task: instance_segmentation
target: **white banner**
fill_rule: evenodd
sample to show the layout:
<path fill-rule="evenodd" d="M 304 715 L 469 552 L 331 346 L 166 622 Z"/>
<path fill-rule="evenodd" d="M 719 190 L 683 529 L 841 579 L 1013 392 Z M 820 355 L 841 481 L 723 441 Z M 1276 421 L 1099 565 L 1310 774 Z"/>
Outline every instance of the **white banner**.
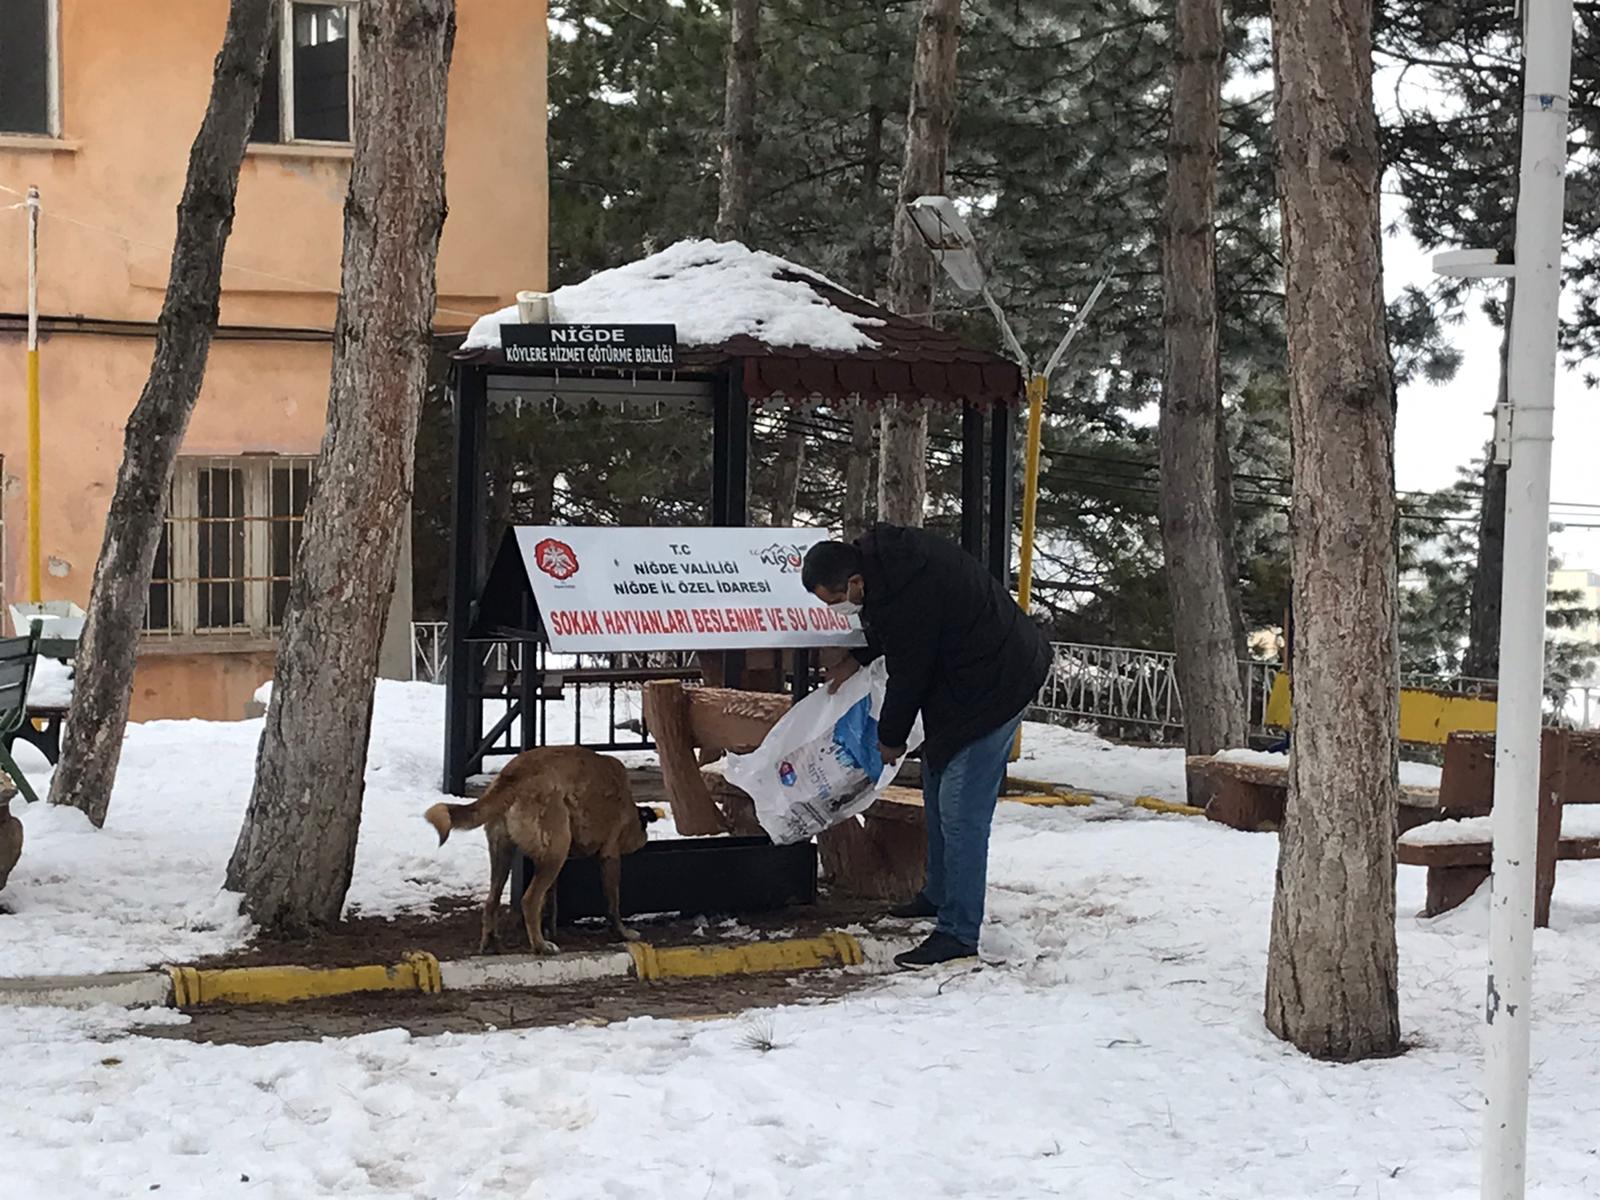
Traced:
<path fill-rule="evenodd" d="M 854 620 L 838 616 L 802 588 L 800 569 L 807 548 L 830 537 L 825 530 L 730 528 L 517 527 L 518 544 L 552 650 L 559 653 L 589 653 L 634 650 L 717 650 L 859 646 L 865 640 Z"/>

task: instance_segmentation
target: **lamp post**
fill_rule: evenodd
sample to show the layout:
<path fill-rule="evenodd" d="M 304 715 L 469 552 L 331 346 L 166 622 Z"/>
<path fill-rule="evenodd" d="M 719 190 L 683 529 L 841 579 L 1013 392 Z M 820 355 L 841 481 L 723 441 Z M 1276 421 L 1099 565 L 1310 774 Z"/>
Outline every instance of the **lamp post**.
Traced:
<path fill-rule="evenodd" d="M 1495 458 L 1508 464 L 1492 836 L 1493 847 L 1486 1010 L 1485 1077 L 1486 1103 L 1481 1172 L 1482 1200 L 1521 1200 L 1525 1195 L 1533 947 L 1554 390 L 1558 345 L 1565 165 L 1573 15 L 1573 0 L 1527 0 L 1524 6 L 1524 93 L 1514 263 L 1502 263 L 1494 251 L 1462 250 L 1435 256 L 1434 267 L 1442 274 L 1466 278 L 1505 277 L 1516 279 L 1516 301 L 1511 319 L 1507 406 L 1496 410 Z"/>
<path fill-rule="evenodd" d="M 1074 320 L 1041 369 L 1036 371 L 1012 330 L 1003 311 L 989 289 L 979 257 L 976 239 L 951 199 L 945 196 L 922 196 L 906 206 L 911 221 L 936 261 L 962 291 L 979 294 L 996 320 L 1007 349 L 1024 373 L 1029 407 L 1024 476 L 1022 529 L 1018 581 L 1018 602 L 1025 611 L 1030 611 L 1043 409 L 1048 395 L 1050 380 L 1082 328 L 1109 280 L 1109 275 L 1100 279 L 1075 315 Z"/>

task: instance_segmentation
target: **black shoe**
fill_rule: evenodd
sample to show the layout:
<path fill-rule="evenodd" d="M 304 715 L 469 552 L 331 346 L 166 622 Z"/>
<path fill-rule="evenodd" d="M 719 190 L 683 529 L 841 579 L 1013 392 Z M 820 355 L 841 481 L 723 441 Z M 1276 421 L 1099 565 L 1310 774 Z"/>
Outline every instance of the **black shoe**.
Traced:
<path fill-rule="evenodd" d="M 967 945 L 951 935 L 936 931 L 919 946 L 895 956 L 894 961 L 897 966 L 906 969 L 916 969 L 959 960 L 977 958 L 977 947 Z"/>
<path fill-rule="evenodd" d="M 937 915 L 937 907 L 920 892 L 910 900 L 889 909 L 889 916 L 898 919 L 915 919 L 930 918 Z"/>

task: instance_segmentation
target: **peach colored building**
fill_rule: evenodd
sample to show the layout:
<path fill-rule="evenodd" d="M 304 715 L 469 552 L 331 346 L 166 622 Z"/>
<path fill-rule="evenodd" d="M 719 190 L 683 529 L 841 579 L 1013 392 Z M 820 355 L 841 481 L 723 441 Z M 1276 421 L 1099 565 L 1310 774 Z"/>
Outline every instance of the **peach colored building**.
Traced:
<path fill-rule="evenodd" d="M 41 191 L 42 597 L 86 603 L 121 454 L 124 425 L 149 370 L 189 147 L 204 113 L 228 0 L 6 0 L 0 7 L 0 512 L 4 603 L 27 600 L 25 340 L 27 221 L 17 203 L 31 184 Z M 350 157 L 350 94 L 360 0 L 278 0 L 282 34 L 240 184 L 235 225 L 227 250 L 220 327 L 169 501 L 168 533 L 158 556 L 134 698 L 134 717 L 235 717 L 271 671 L 273 646 L 309 478 L 324 422 Z M 438 264 L 439 329 L 456 329 L 524 289 L 543 289 L 547 275 L 546 6 L 543 0 L 459 0 L 447 137 L 448 216 Z M 392 612 L 386 669 L 399 672 L 409 663 L 409 551 Z"/>

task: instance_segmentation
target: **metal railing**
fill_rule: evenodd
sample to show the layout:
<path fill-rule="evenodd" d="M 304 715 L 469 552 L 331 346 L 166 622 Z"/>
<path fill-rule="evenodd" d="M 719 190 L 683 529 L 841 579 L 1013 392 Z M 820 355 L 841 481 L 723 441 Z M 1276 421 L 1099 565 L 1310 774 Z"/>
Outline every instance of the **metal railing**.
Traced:
<path fill-rule="evenodd" d="M 445 678 L 448 641 L 447 633 L 448 627 L 446 622 L 413 622 L 410 627 L 411 643 L 411 678 L 413 682 L 443 683 Z"/>
<path fill-rule="evenodd" d="M 1561 714 L 1564 720 L 1573 727 L 1583 730 L 1591 730 L 1600 726 L 1600 685 L 1572 685 L 1567 688 Z"/>
<path fill-rule="evenodd" d="M 1113 736 L 1176 740 L 1183 727 L 1183 706 L 1176 678 L 1175 655 L 1171 652 L 1071 643 L 1054 643 L 1054 665 L 1036 706 L 1038 714 L 1057 723 L 1093 723 L 1101 732 Z M 1240 665 L 1246 684 L 1247 725 L 1252 735 L 1267 735 L 1266 707 L 1281 664 L 1275 661 L 1243 661 Z M 1600 685 L 1575 685 L 1566 689 L 1564 702 L 1547 706 L 1546 723 L 1589 730 L 1600 724 Z M 1402 687 L 1458 696 L 1494 698 L 1498 681 L 1479 677 L 1403 674 Z"/>
<path fill-rule="evenodd" d="M 1177 739 L 1183 727 L 1183 708 L 1176 675 L 1176 656 L 1171 652 L 1075 643 L 1054 643 L 1052 668 L 1035 706 L 1037 714 L 1058 723 L 1092 722 L 1102 732 L 1122 737 L 1164 740 Z M 1252 732 L 1263 732 L 1268 698 L 1280 666 L 1277 662 L 1241 661 L 1240 668 L 1246 687 L 1246 717 Z"/>
<path fill-rule="evenodd" d="M 1033 710 L 1038 716 L 1061 724 L 1091 723 L 1110 736 L 1169 741 L 1181 736 L 1183 713 L 1173 652 L 1077 643 L 1053 642 L 1054 664 Z M 413 680 L 442 684 L 447 666 L 447 625 L 442 622 L 418 622 L 412 624 Z M 1253 735 L 1267 734 L 1266 708 L 1281 663 L 1252 659 L 1239 664 L 1246 686 L 1247 725 Z M 639 654 L 592 656 L 547 657 L 547 669 L 618 668 L 676 668 L 692 662 L 690 654 Z M 1583 730 L 1600 726 L 1600 685 L 1573 685 L 1559 714 L 1553 711 L 1547 717 Z M 1419 674 L 1402 676 L 1402 686 L 1464 696 L 1493 696 L 1496 680 Z M 484 649 L 484 666 L 501 673 L 520 669 L 520 645 L 493 642 Z"/>

